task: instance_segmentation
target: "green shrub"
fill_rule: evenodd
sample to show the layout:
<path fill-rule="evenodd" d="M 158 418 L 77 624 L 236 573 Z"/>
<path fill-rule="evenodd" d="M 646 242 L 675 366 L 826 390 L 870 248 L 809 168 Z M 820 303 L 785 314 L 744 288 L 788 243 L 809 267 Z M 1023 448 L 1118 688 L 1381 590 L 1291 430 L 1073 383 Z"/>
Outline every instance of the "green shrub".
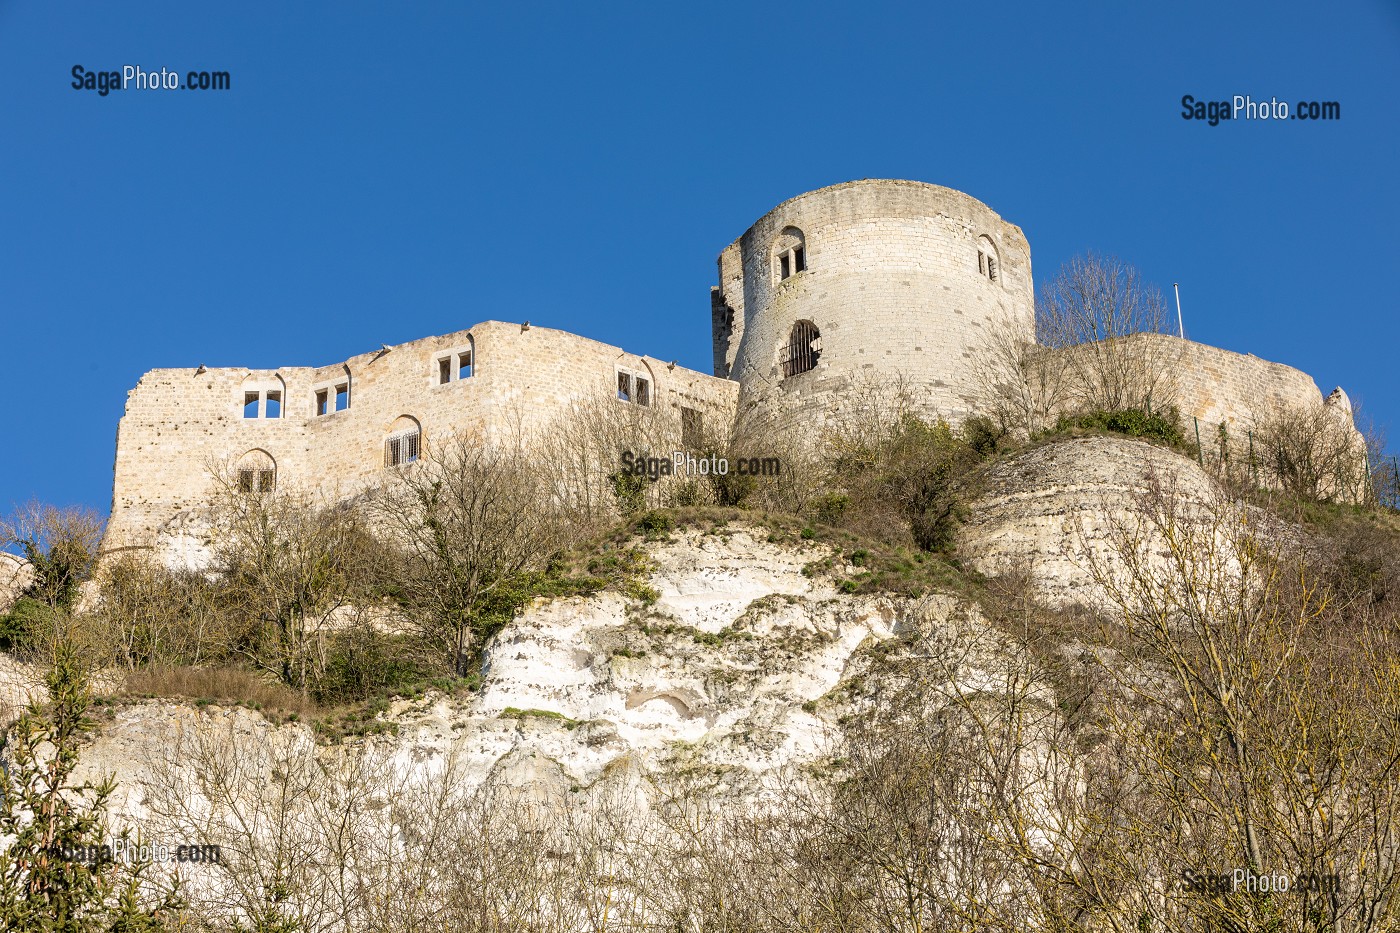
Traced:
<path fill-rule="evenodd" d="M 358 702 L 378 693 L 410 693 L 440 675 L 442 671 L 428 666 L 411 653 L 412 645 L 399 636 L 387 636 L 367 628 L 357 628 L 338 633 L 331 641 L 324 672 L 311 681 L 310 692 L 316 702 L 326 705 Z"/>
<path fill-rule="evenodd" d="M 11 651 L 21 651 L 43 641 L 44 634 L 53 630 L 55 610 L 36 600 L 23 596 L 15 603 L 10 612 L 0 615 L 0 650 Z"/>
<path fill-rule="evenodd" d="M 814 498 L 813 507 L 815 519 L 823 524 L 836 525 L 840 523 L 850 504 L 850 497 L 844 494 L 836 493 L 827 493 Z"/>
<path fill-rule="evenodd" d="M 659 598 L 659 592 L 654 588 L 641 581 L 633 579 L 625 582 L 622 587 L 622 592 L 629 598 L 640 601 L 645 605 L 653 605 Z"/>
<path fill-rule="evenodd" d="M 672 516 L 664 511 L 656 510 L 648 510 L 637 519 L 635 527 L 650 539 L 662 537 L 669 533 L 674 528 L 674 522 Z"/>
<path fill-rule="evenodd" d="M 610 475 L 610 479 L 614 498 L 620 513 L 625 516 L 634 515 L 642 510 L 646 503 L 646 488 L 648 481 L 647 477 L 625 472 L 618 472 Z"/>
<path fill-rule="evenodd" d="M 1060 419 L 1056 426 L 1056 431 L 1071 432 L 1076 428 L 1094 431 L 1100 431 L 1153 440 L 1178 448 L 1187 448 L 1187 444 L 1178 410 L 1174 406 L 1156 411 L 1136 409 L 1099 410 L 1076 416 L 1068 416 Z"/>

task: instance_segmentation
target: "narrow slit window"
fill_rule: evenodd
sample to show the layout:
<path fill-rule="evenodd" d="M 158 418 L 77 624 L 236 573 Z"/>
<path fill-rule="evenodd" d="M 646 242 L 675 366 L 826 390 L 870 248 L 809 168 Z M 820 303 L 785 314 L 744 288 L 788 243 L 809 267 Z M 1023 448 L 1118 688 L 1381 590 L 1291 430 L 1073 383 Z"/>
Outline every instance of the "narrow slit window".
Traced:
<path fill-rule="evenodd" d="M 444 357 L 438 361 L 439 384 L 446 384 L 450 382 L 452 377 L 452 361 L 450 357 Z"/>
<path fill-rule="evenodd" d="M 648 406 L 651 404 L 650 381 L 644 378 L 639 376 L 635 380 L 635 403 L 642 406 Z"/>
<path fill-rule="evenodd" d="M 316 393 L 316 413 L 319 417 L 328 413 L 329 394 L 327 390 L 318 390 Z"/>
<path fill-rule="evenodd" d="M 796 246 L 793 251 L 794 272 L 802 272 L 806 270 L 805 257 L 805 249 L 801 246 Z"/>
<path fill-rule="evenodd" d="M 997 282 L 999 278 L 999 264 L 995 247 L 990 239 L 984 235 L 977 238 L 978 268 L 978 273 L 991 282 Z"/>
<path fill-rule="evenodd" d="M 264 417 L 269 418 L 281 418 L 281 395 L 280 391 L 267 391 L 265 398 L 265 412 Z"/>
<path fill-rule="evenodd" d="M 259 410 L 260 394 L 256 392 L 245 392 L 243 410 L 243 417 L 246 419 L 255 419 L 259 417 Z"/>
<path fill-rule="evenodd" d="M 626 402 L 632 401 L 633 392 L 632 383 L 632 378 L 629 373 L 619 372 L 617 375 L 617 395 L 618 399 Z"/>
<path fill-rule="evenodd" d="M 349 389 L 348 384 L 343 384 L 335 387 L 335 411 L 342 411 L 348 409 L 349 405 Z"/>
<path fill-rule="evenodd" d="M 473 374 L 473 365 L 472 352 L 469 350 L 459 354 L 458 364 L 459 366 L 459 379 L 471 378 Z"/>
<path fill-rule="evenodd" d="M 790 277 L 791 273 L 790 264 L 791 266 L 789 253 L 784 253 L 780 258 L 780 278 L 784 280 Z"/>

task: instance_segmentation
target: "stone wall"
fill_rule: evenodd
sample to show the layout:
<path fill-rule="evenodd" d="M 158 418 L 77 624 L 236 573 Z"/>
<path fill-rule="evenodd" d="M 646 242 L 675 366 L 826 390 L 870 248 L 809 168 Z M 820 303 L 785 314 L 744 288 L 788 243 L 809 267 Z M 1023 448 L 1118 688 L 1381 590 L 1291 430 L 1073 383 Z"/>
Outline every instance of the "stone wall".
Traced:
<path fill-rule="evenodd" d="M 1151 344 L 1148 354 L 1171 372 L 1176 402 L 1189 430 L 1192 417 L 1199 419 L 1203 432 L 1208 425 L 1213 432 L 1224 422 L 1231 433 L 1242 433 L 1249 430 L 1276 408 L 1301 408 L 1323 404 L 1323 396 L 1313 378 L 1301 371 L 1285 365 L 1163 334 L 1141 334 L 1127 339 L 1132 343 Z"/>
<path fill-rule="evenodd" d="M 673 413 L 678 430 L 681 407 L 699 409 L 708 425 L 731 424 L 738 387 L 732 383 L 558 330 L 488 321 L 466 331 L 414 341 L 329 366 L 250 370 L 242 368 L 159 369 L 146 373 L 131 392 L 118 430 L 112 514 L 103 550 L 150 547 L 163 527 L 180 523 L 207 504 L 216 474 L 236 468 L 242 458 L 274 463 L 278 488 L 310 490 L 335 498 L 352 495 L 383 474 L 387 435 L 418 425 L 424 448 L 455 432 L 477 432 L 486 437 L 508 431 L 537 432 L 581 398 L 616 398 L 619 369 L 650 380 L 653 407 Z M 245 393 L 281 392 L 281 417 L 244 417 Z M 456 359 L 469 348 L 473 354 L 471 375 L 440 383 L 439 359 Z M 324 389 L 333 410 L 335 387 L 349 385 L 349 408 L 317 415 L 317 391 Z"/>

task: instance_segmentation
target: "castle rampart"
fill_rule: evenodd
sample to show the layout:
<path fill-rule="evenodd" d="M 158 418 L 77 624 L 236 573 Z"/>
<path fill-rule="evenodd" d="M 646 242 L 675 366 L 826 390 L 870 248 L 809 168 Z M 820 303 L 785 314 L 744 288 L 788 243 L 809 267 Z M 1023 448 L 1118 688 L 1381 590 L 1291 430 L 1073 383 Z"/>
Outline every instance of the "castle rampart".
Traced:
<path fill-rule="evenodd" d="M 159 369 L 146 373 L 131 392 L 118 430 L 113 507 L 104 550 L 151 546 L 170 522 L 207 504 L 218 470 L 255 489 L 269 484 L 338 496 L 352 494 L 374 482 L 386 468 L 415 459 L 437 439 L 463 431 L 487 438 L 502 431 L 539 431 L 577 399 L 599 398 L 671 411 L 689 408 L 713 425 L 728 428 L 738 388 L 733 383 L 561 331 L 518 324 L 487 322 L 457 333 L 405 343 L 325 367 Z"/>

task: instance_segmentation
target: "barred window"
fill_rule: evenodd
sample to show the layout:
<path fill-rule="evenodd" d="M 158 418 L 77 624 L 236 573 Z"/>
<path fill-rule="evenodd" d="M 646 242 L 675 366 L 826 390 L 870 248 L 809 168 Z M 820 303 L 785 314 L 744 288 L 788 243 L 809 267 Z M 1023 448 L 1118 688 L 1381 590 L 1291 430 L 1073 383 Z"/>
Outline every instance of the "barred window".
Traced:
<path fill-rule="evenodd" d="M 276 484 L 276 463 L 269 453 L 261 449 L 254 449 L 246 452 L 238 458 L 235 475 L 238 488 L 240 492 L 251 494 L 264 494 L 273 492 Z"/>
<path fill-rule="evenodd" d="M 982 235 L 977 240 L 979 274 L 994 282 L 999 281 L 999 263 L 995 248 L 989 237 Z"/>
<path fill-rule="evenodd" d="M 390 435 L 385 442 L 385 467 L 393 467 L 408 464 L 418 460 L 420 453 L 420 431 L 415 428 Z"/>
<path fill-rule="evenodd" d="M 816 366 L 821 354 L 821 339 L 819 330 L 811 321 L 799 320 L 793 327 L 788 345 L 781 350 L 780 361 L 784 378 L 810 371 Z"/>
<path fill-rule="evenodd" d="M 273 491 L 275 483 L 275 470 L 267 469 L 240 468 L 238 472 L 238 484 L 240 491 L 247 493 L 264 493 Z"/>

